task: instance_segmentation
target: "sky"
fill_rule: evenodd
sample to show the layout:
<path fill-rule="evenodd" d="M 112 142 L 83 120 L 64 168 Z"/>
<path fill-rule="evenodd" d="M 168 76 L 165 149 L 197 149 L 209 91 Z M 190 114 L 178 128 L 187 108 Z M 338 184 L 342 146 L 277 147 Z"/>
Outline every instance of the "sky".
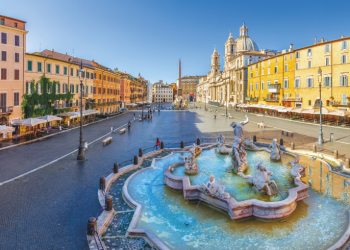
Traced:
<path fill-rule="evenodd" d="M 140 73 L 142 77 L 153 82 L 160 80 L 169 83 L 175 82 L 178 77 L 178 65 L 180 57 L 182 62 L 182 76 L 195 75 L 206 75 L 210 70 L 210 62 L 215 44 L 220 55 L 221 71 L 224 64 L 224 46 L 231 30 L 235 40 L 239 35 L 239 29 L 244 21 L 249 30 L 247 35 L 262 49 L 282 50 L 289 48 L 290 42 L 297 48 L 313 44 L 315 38 L 319 39 L 331 40 L 350 35 L 348 11 L 350 7 L 350 0 L 322 1 L 300 0 L 288 1 L 272 1 L 266 0 L 252 1 L 218 0 L 214 1 L 196 0 L 106 0 L 93 1 L 63 0 L 58 1 L 48 0 L 16 0 L 16 3 L 8 0 L 0 0 L 0 14 L 26 21 L 27 39 L 27 52 L 31 53 L 46 49 L 69 54 L 73 56 L 95 61 L 112 69 L 116 68 L 136 76 Z"/>

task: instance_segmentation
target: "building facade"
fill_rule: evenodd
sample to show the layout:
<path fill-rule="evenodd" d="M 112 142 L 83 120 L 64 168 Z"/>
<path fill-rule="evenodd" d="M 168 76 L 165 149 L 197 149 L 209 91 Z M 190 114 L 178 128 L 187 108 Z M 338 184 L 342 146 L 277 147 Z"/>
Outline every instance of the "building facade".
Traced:
<path fill-rule="evenodd" d="M 186 101 L 195 101 L 197 94 L 195 91 L 196 88 L 199 83 L 199 80 L 200 76 L 186 76 L 181 78 L 182 94 Z M 177 84 L 179 85 L 180 83 L 179 79 L 177 79 Z"/>
<path fill-rule="evenodd" d="M 146 101 L 150 103 L 153 102 L 152 95 L 152 93 L 153 85 L 151 81 L 149 81 L 146 83 L 147 86 Z"/>
<path fill-rule="evenodd" d="M 312 45 L 302 48 L 294 50 L 292 45 L 288 51 L 284 50 L 282 54 L 250 65 L 248 71 L 248 86 L 247 97 L 248 103 L 254 103 L 306 108 L 309 107 L 320 107 L 320 102 L 325 108 L 349 110 L 350 104 L 350 91 L 348 85 L 348 79 L 350 67 L 348 56 L 350 37 L 340 37 L 342 38 L 330 41 L 321 40 Z M 322 100 L 320 100 L 319 94 L 319 83 L 321 87 Z M 317 74 L 321 69 L 321 75 Z"/>
<path fill-rule="evenodd" d="M 120 75 L 119 73 L 108 68 L 98 63 L 93 61 L 94 70 L 93 89 L 93 105 L 94 109 L 99 110 L 100 114 L 107 114 L 114 113 L 120 110 Z"/>
<path fill-rule="evenodd" d="M 208 102 L 210 101 L 227 105 L 230 103 L 233 105 L 245 102 L 247 79 L 247 73 L 248 65 L 270 56 L 280 54 L 280 52 L 267 50 L 263 50 L 259 51 L 257 44 L 248 36 L 248 29 L 244 23 L 240 30 L 240 36 L 235 40 L 232 35 L 232 33 L 230 33 L 229 37 L 225 44 L 225 63 L 222 72 L 220 69 L 220 56 L 215 46 L 211 59 L 211 70 L 206 76 L 200 77 L 199 84 L 197 87 L 198 100 Z"/>
<path fill-rule="evenodd" d="M 0 15 L 0 50 L 1 54 L 0 67 L 0 125 L 10 125 L 11 121 L 21 119 L 22 115 L 21 104 L 22 100 L 22 96 L 25 90 L 25 77 L 24 75 L 25 69 L 26 37 L 27 32 L 25 29 L 26 22 L 12 18 Z"/>
<path fill-rule="evenodd" d="M 173 101 L 173 87 L 170 85 L 166 84 L 165 85 L 161 79 L 159 82 L 154 83 L 153 88 L 154 97 L 153 99 L 155 103 L 172 103 Z"/>

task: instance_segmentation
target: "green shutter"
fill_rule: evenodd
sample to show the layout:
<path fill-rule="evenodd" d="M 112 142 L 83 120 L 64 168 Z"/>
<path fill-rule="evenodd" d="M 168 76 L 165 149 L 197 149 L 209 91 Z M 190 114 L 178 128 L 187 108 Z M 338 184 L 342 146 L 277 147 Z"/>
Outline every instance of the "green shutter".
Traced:
<path fill-rule="evenodd" d="M 28 61 L 28 66 L 27 64 L 28 71 L 32 71 L 32 61 Z"/>
<path fill-rule="evenodd" d="M 67 75 L 67 67 L 64 67 L 64 75 Z"/>
<path fill-rule="evenodd" d="M 31 94 L 35 93 L 34 92 L 34 83 L 32 81 L 30 86 L 31 90 Z"/>
<path fill-rule="evenodd" d="M 327 86 L 326 85 L 326 77 L 323 77 L 323 87 Z"/>
<path fill-rule="evenodd" d="M 343 77 L 344 76 L 340 76 L 340 86 L 344 86 Z"/>
<path fill-rule="evenodd" d="M 72 93 L 74 93 L 74 85 L 70 85 L 72 86 Z"/>
<path fill-rule="evenodd" d="M 76 85 L 76 93 L 79 93 L 79 85 Z"/>
<path fill-rule="evenodd" d="M 51 73 L 51 64 L 47 64 L 47 72 L 50 73 Z"/>
<path fill-rule="evenodd" d="M 58 82 L 58 93 L 60 93 L 60 84 Z"/>

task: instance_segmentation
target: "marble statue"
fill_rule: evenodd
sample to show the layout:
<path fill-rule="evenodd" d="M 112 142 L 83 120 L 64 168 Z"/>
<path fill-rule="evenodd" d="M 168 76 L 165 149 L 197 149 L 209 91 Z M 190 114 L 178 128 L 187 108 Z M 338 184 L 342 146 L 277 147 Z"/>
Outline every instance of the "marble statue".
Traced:
<path fill-rule="evenodd" d="M 230 153 L 226 150 L 225 141 L 225 137 L 221 134 L 220 134 L 216 142 L 217 146 L 217 152 L 221 154 L 228 154 Z"/>
<path fill-rule="evenodd" d="M 236 173 L 238 173 L 241 169 L 241 171 L 245 171 L 247 168 L 247 152 L 246 154 L 244 143 L 243 145 L 244 139 L 244 128 L 243 126 L 247 124 L 249 121 L 248 117 L 246 115 L 246 120 L 237 124 L 236 122 L 232 122 L 230 126 L 234 128 L 233 132 L 235 136 L 232 147 L 232 156 L 233 168 Z"/>
<path fill-rule="evenodd" d="M 277 139 L 274 139 L 272 143 L 269 147 L 269 148 L 273 150 L 272 151 L 270 155 L 270 160 L 276 161 L 280 161 L 281 159 L 281 157 L 283 153 L 283 151 L 281 151 L 279 145 L 277 143 Z"/>
<path fill-rule="evenodd" d="M 239 175 L 246 180 L 249 184 L 253 185 L 258 192 L 265 193 L 270 196 L 271 196 L 278 192 L 277 185 L 274 180 L 270 180 L 268 176 L 273 176 L 273 173 L 271 171 L 267 170 L 265 166 L 260 162 L 259 162 L 257 166 L 257 172 L 256 176 L 246 175 L 244 175 L 241 170 L 238 174 Z M 274 188 L 272 188 L 272 184 L 274 184 Z"/>
<path fill-rule="evenodd" d="M 211 175 L 208 182 L 205 185 L 204 183 L 199 186 L 199 190 L 200 190 L 211 196 L 217 197 L 219 198 L 226 199 L 230 198 L 230 195 L 226 192 L 224 192 L 226 187 L 219 182 L 215 181 L 214 175 Z"/>
<path fill-rule="evenodd" d="M 245 147 L 247 150 L 256 151 L 261 151 L 263 150 L 269 152 L 267 153 L 271 153 L 272 152 L 268 149 L 264 147 L 258 147 L 256 146 L 251 138 L 247 138 L 249 139 L 247 140 L 243 143 Z"/>
<path fill-rule="evenodd" d="M 292 166 L 291 174 L 295 177 L 299 178 L 307 176 L 305 174 L 305 171 L 306 167 L 302 165 L 299 164 L 300 158 L 297 156 L 294 161 L 288 163 Z"/>
<path fill-rule="evenodd" d="M 199 170 L 198 169 L 198 164 L 196 164 L 195 159 L 195 157 L 203 150 L 199 147 L 194 144 L 193 145 L 189 150 L 189 152 L 190 152 L 188 156 L 184 156 L 182 157 L 185 161 L 185 173 L 190 175 L 197 174 Z"/>

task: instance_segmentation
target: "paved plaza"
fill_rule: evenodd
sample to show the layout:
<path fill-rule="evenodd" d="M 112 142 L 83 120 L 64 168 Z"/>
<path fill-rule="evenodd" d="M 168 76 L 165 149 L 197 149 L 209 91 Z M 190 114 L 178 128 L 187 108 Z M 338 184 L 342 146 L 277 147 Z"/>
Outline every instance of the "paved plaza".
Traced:
<path fill-rule="evenodd" d="M 1 201 L 0 228 L 0 249 L 88 249 L 86 237 L 86 226 L 88 218 L 92 216 L 96 217 L 100 209 L 97 193 L 99 178 L 111 172 L 114 163 L 129 160 L 138 153 L 138 149 L 153 147 L 157 138 L 165 142 L 165 147 L 171 146 L 180 146 L 181 141 L 190 142 L 200 138 L 204 141 L 216 139 L 222 133 L 227 139 L 227 143 L 231 143 L 233 136 L 232 129 L 229 125 L 233 121 L 242 121 L 246 114 L 229 110 L 234 119 L 230 119 L 220 115 L 226 109 L 210 106 L 213 110 L 218 109 L 218 117 L 214 120 L 214 112 L 208 112 L 204 111 L 203 105 L 196 103 L 203 108 L 184 111 L 163 110 L 154 114 L 152 122 L 147 120 L 141 122 L 133 119 L 135 113 L 137 117 L 141 113 L 140 109 L 93 124 L 84 127 L 84 140 L 91 143 L 85 152 L 86 162 L 76 162 L 79 137 L 79 129 L 74 129 L 38 142 L 6 149 L 0 151 L 0 197 Z M 299 133 L 300 138 L 307 137 L 309 141 L 305 144 L 295 141 L 297 147 L 305 146 L 310 147 L 317 143 L 318 133 L 318 126 L 311 124 L 307 124 L 248 114 L 250 121 L 246 128 L 250 134 L 263 135 L 265 140 L 270 140 L 269 133 L 280 134 L 281 128 Z M 334 133 L 336 142 L 325 144 L 325 148 L 329 151 L 336 149 L 345 157 L 350 157 L 349 151 L 350 145 L 350 130 L 343 128 L 324 127 L 324 136 L 327 140 L 330 133 Z M 133 121 L 131 128 L 126 134 L 120 135 L 119 131 L 129 120 Z M 112 143 L 107 146 L 102 146 L 102 138 L 107 135 L 113 138 Z M 256 122 L 263 121 L 268 127 L 263 131 L 257 128 Z M 110 133 L 112 127 L 118 129 L 115 133 Z M 289 142 L 291 138 L 283 137 Z"/>

